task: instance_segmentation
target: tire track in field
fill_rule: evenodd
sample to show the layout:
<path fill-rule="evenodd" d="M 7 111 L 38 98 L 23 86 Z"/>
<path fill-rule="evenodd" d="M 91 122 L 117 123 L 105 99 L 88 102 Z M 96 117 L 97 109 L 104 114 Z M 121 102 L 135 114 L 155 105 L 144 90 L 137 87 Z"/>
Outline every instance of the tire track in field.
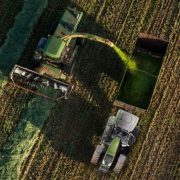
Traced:
<path fill-rule="evenodd" d="M 149 1 L 143 1 L 140 3 L 138 2 L 134 3 L 133 8 L 131 13 L 133 14 L 129 15 L 128 21 L 126 22 L 125 27 L 124 29 L 126 30 L 122 36 L 127 41 L 122 41 L 124 42 L 122 46 L 127 51 L 131 53 L 132 53 L 133 49 L 134 51 L 136 40 L 137 38 L 143 25 L 144 21 L 145 18 L 151 2 L 151 0 L 147 0 Z M 124 40 L 122 38 L 120 39 Z"/>
<path fill-rule="evenodd" d="M 146 15 L 144 24 L 143 25 L 142 32 L 144 32 L 144 31 L 148 33 L 150 28 L 151 28 L 151 25 L 154 18 L 157 14 L 159 8 L 161 4 L 161 1 L 153 0 L 151 2 L 151 4 Z"/>
<path fill-rule="evenodd" d="M 26 160 L 23 164 L 21 168 L 21 175 L 20 173 L 19 177 L 21 180 L 25 180 L 27 175 L 29 171 L 29 169 L 34 159 L 35 162 L 35 158 L 36 154 L 40 147 L 40 144 L 42 141 L 43 136 L 39 136 L 37 139 L 37 140 L 32 149 L 29 156 L 28 156 Z"/>
<path fill-rule="evenodd" d="M 120 38 L 123 31 L 126 23 L 130 14 L 131 11 L 133 7 L 134 3 L 136 0 L 132 0 L 134 1 L 131 1 L 131 3 L 128 9 L 128 11 L 125 18 L 120 30 L 119 30 L 117 38 L 116 43 L 120 41 L 121 41 Z"/>
<path fill-rule="evenodd" d="M 161 18 L 160 14 L 163 8 L 164 4 L 164 2 L 163 1 L 159 1 L 160 3 L 159 2 L 156 9 L 155 7 L 155 12 L 154 12 L 152 20 L 149 24 L 149 28 L 147 29 L 149 34 L 151 34 L 155 36 L 155 34 L 152 34 L 152 32 L 154 28 L 154 26 L 158 26 L 155 24 L 157 23 L 157 19 L 159 19 L 159 15 Z M 168 0 L 164 0 L 167 1 L 168 3 Z"/>
<path fill-rule="evenodd" d="M 111 4 L 107 4 L 106 9 L 106 10 L 99 19 L 99 23 L 107 30 L 111 33 L 114 34 L 113 40 L 116 41 L 116 37 L 118 36 L 118 31 L 114 31 L 117 29 L 121 29 L 121 27 L 125 19 L 127 14 L 126 9 L 128 9 L 132 2 L 128 1 L 128 3 L 126 0 L 122 0 L 122 1 L 118 7 L 116 4 L 118 2 L 114 1 L 111 1 L 111 3 L 109 2 Z M 112 22 L 111 20 L 112 18 Z"/>

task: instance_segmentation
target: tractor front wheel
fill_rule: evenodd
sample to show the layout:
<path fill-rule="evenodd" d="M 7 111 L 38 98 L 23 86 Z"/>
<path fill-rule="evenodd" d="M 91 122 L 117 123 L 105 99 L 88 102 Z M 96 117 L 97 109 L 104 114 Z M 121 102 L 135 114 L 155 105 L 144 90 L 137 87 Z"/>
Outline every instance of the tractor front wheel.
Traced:
<path fill-rule="evenodd" d="M 113 170 L 116 174 L 119 174 L 122 168 L 127 157 L 126 155 L 122 154 L 121 153 L 116 164 Z"/>
<path fill-rule="evenodd" d="M 91 159 L 91 163 L 94 165 L 97 165 L 98 162 L 102 153 L 102 151 L 103 153 L 105 149 L 104 145 L 97 145 L 97 146 Z"/>

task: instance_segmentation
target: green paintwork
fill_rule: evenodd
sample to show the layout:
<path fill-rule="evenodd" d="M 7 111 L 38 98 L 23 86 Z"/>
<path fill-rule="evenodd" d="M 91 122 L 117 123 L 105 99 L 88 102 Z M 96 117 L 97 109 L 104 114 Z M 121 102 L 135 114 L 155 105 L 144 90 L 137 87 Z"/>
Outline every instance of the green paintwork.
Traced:
<path fill-rule="evenodd" d="M 66 44 L 65 41 L 61 40 L 62 39 L 55 37 L 57 36 L 52 36 L 50 37 L 49 37 L 46 44 L 44 48 L 44 55 L 45 55 L 54 59 L 58 59 L 61 55 Z"/>
<path fill-rule="evenodd" d="M 70 9 L 71 8 L 67 8 L 67 9 L 63 15 L 55 31 L 54 35 L 49 37 L 45 46 L 43 50 L 43 54 L 48 57 L 55 61 L 59 61 L 59 59 L 61 56 L 65 47 L 68 46 L 71 40 L 70 38 L 68 41 L 66 41 L 62 40 L 61 37 L 63 37 L 65 35 L 73 33 L 77 30 L 77 27 L 83 15 L 83 12 L 79 13 L 78 17 L 76 19 L 73 15 L 68 9 Z M 72 30 L 68 29 L 68 27 L 65 27 L 62 22 L 68 23 L 71 28 L 72 26 Z"/>
<path fill-rule="evenodd" d="M 115 137 L 111 142 L 111 143 L 108 148 L 106 152 L 106 154 L 109 154 L 113 156 L 114 158 L 115 156 L 117 151 L 120 143 L 120 138 L 119 137 Z"/>

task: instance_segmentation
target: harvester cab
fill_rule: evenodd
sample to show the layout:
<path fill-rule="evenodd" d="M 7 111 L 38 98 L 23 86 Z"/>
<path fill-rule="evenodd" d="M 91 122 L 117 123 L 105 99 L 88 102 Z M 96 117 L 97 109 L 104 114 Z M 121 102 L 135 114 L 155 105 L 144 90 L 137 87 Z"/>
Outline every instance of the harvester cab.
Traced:
<path fill-rule="evenodd" d="M 138 117 L 132 114 L 127 112 L 120 109 L 117 113 L 116 116 L 110 116 L 106 125 L 105 129 L 101 138 L 101 141 L 99 145 L 98 144 L 91 159 L 91 163 L 95 165 L 100 164 L 99 171 L 105 173 L 107 172 L 113 167 L 114 172 L 118 174 L 123 166 L 130 148 L 135 142 L 140 132 L 140 130 L 137 126 L 139 119 Z"/>
<path fill-rule="evenodd" d="M 62 17 L 59 22 L 53 24 L 47 37 L 42 37 L 39 42 L 35 51 L 32 59 L 33 65 L 32 69 L 28 69 L 17 65 L 15 65 L 10 74 L 10 78 L 14 84 L 20 87 L 29 91 L 48 98 L 54 99 L 48 95 L 41 92 L 39 87 L 38 89 L 39 84 L 60 91 L 60 95 L 57 99 L 67 98 L 73 87 L 70 83 L 72 75 L 73 68 L 76 62 L 76 57 L 79 46 L 83 44 L 81 42 L 78 38 L 74 39 L 63 40 L 62 37 L 76 32 L 78 26 L 82 18 L 83 13 L 74 8 L 70 8 L 68 7 L 65 11 Z"/>

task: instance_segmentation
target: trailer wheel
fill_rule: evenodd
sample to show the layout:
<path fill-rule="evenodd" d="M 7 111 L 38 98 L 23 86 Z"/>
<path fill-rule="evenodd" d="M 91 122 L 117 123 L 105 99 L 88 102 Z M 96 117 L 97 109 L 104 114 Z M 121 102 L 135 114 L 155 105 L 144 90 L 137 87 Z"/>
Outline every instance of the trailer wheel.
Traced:
<path fill-rule="evenodd" d="M 102 153 L 102 151 L 103 153 L 105 149 L 104 145 L 97 145 L 97 146 L 91 159 L 91 163 L 94 165 L 97 165 L 98 162 Z"/>
<path fill-rule="evenodd" d="M 113 170 L 116 174 L 119 174 L 122 168 L 127 157 L 126 155 L 122 154 L 121 153 L 116 164 Z"/>

